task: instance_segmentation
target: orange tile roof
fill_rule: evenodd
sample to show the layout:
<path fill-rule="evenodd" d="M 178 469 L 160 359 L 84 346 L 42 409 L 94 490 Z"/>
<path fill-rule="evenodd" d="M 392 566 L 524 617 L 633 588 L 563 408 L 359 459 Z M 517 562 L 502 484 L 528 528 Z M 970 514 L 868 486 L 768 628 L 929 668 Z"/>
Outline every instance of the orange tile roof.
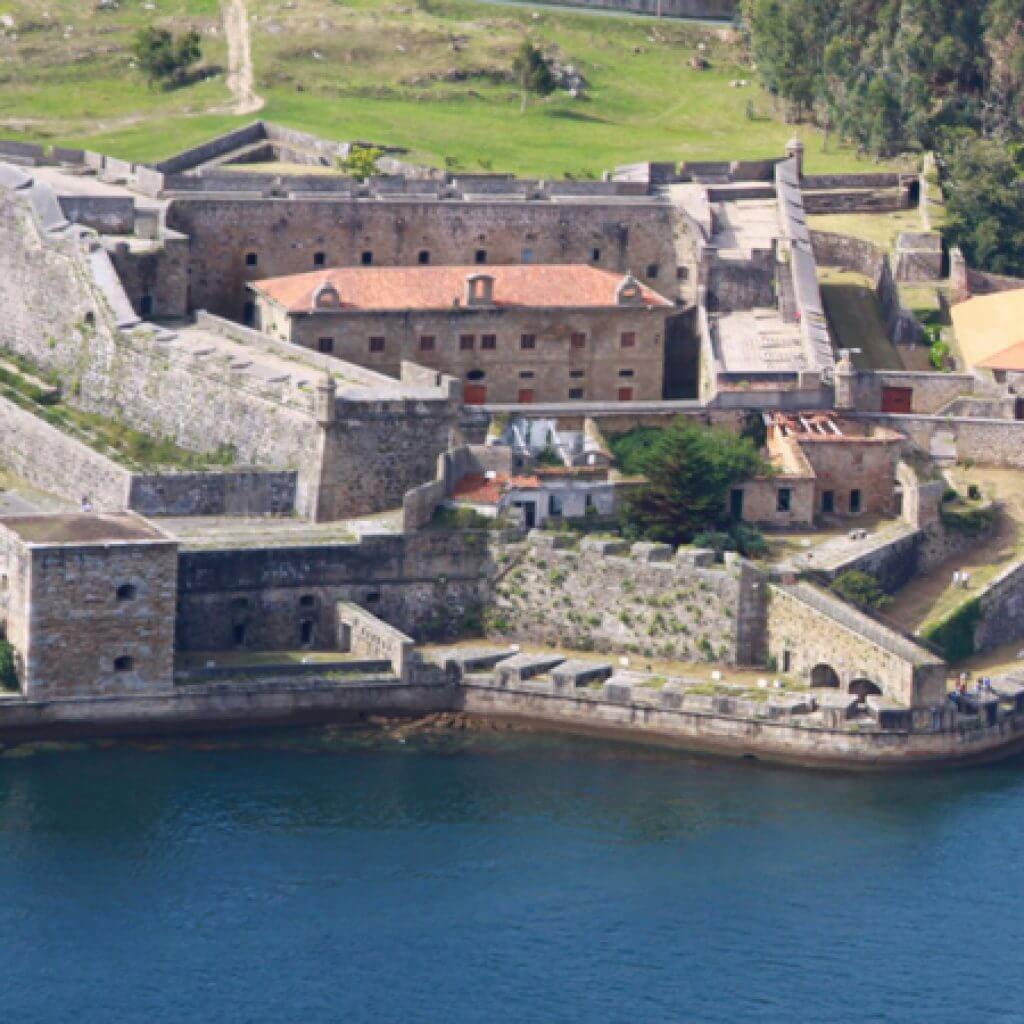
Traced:
<path fill-rule="evenodd" d="M 951 307 L 951 316 L 958 343 L 967 368 L 980 367 L 988 369 L 1011 370 L 1024 369 L 1024 288 L 971 298 Z"/>
<path fill-rule="evenodd" d="M 253 289 L 284 306 L 289 313 L 311 313 L 314 309 L 314 294 L 325 284 L 331 284 L 340 294 L 341 304 L 328 311 L 446 310 L 465 302 L 466 276 L 483 273 L 494 278 L 493 305 L 499 307 L 616 307 L 616 291 L 625 275 L 582 264 L 554 265 L 504 265 L 385 267 L 345 267 L 256 281 L 250 285 Z M 671 307 L 671 302 L 647 287 L 640 286 L 644 302 L 649 306 Z"/>
<path fill-rule="evenodd" d="M 484 505 L 497 505 L 508 490 L 515 489 L 536 489 L 540 487 L 540 480 L 535 476 L 514 476 L 498 475 L 490 478 L 480 474 L 468 474 L 455 484 L 452 494 L 452 500 Z"/>
<path fill-rule="evenodd" d="M 1002 370 L 1018 372 L 1024 370 L 1024 341 L 1020 341 L 1003 350 L 976 363 L 976 367 L 995 370 Z"/>

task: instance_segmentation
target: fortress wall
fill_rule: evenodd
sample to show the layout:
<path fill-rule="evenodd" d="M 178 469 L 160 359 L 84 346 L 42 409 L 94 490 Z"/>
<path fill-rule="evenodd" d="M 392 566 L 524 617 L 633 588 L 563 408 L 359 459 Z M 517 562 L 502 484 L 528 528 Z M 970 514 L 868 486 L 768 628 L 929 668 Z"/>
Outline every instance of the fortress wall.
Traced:
<path fill-rule="evenodd" d="M 477 250 L 486 250 L 488 264 L 521 263 L 528 249 L 535 263 L 591 263 L 617 272 L 631 270 L 655 289 L 675 290 L 676 266 L 671 207 L 647 202 L 616 202 L 438 201 L 403 198 L 376 200 L 207 198 L 174 199 L 167 214 L 168 226 L 187 235 L 191 241 L 190 305 L 242 321 L 248 281 L 314 270 L 313 253 L 324 252 L 327 266 L 359 265 L 362 252 L 371 252 L 376 265 L 415 265 L 422 250 L 437 264 L 473 264 Z M 658 279 L 644 277 L 649 266 L 658 266 Z M 246 266 L 246 253 L 257 254 L 257 266 Z M 600 249 L 600 260 L 593 261 L 593 249 Z"/>
<path fill-rule="evenodd" d="M 731 19 L 736 16 L 739 6 L 737 0 L 554 0 L 558 5 L 591 8 L 651 15 L 660 14 L 667 17 L 721 19 Z"/>
<path fill-rule="evenodd" d="M 188 239 L 178 236 L 164 238 L 160 247 L 150 251 L 131 251 L 127 248 L 110 250 L 110 257 L 130 302 L 137 314 L 142 315 L 144 296 L 149 296 L 152 305 L 147 317 L 183 317 L 188 311 L 188 271 L 189 249 Z"/>
<path fill-rule="evenodd" d="M 178 646 L 184 650 L 228 649 L 234 646 L 235 628 L 244 625 L 246 646 L 252 649 L 289 649 L 298 646 L 302 620 L 315 622 L 315 647 L 333 649 L 337 639 L 337 601 L 351 601 L 402 632 L 419 639 L 458 633 L 469 616 L 477 615 L 487 596 L 492 563 L 488 539 L 483 534 L 430 531 L 419 534 L 364 537 L 360 542 L 313 547 L 292 547 L 181 552 L 179 568 Z"/>

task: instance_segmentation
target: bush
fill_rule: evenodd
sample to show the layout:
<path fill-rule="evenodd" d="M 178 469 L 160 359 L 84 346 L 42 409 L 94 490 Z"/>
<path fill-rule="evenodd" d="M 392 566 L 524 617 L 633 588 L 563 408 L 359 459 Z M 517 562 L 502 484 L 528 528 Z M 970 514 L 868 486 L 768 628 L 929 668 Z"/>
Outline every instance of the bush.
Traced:
<path fill-rule="evenodd" d="M 169 30 L 149 26 L 137 32 L 133 46 L 133 55 L 138 65 L 151 85 L 160 82 L 166 85 L 179 84 L 184 81 L 187 70 L 201 59 L 201 38 L 198 32 L 192 30 L 175 37 Z"/>
<path fill-rule="evenodd" d="M 979 536 L 989 531 L 994 524 L 996 516 L 996 510 L 994 506 L 967 508 L 943 508 L 941 514 L 941 521 L 946 528 L 973 537 Z"/>
<path fill-rule="evenodd" d="M 849 570 L 840 574 L 831 584 L 832 591 L 847 602 L 863 609 L 878 610 L 890 604 L 892 599 L 883 591 L 877 579 L 869 574 L 856 570 Z"/>
<path fill-rule="evenodd" d="M 924 634 L 926 639 L 938 645 L 946 659 L 952 663 L 969 657 L 975 653 L 975 629 L 981 617 L 981 604 L 979 598 L 973 598 L 962 605 L 943 621 L 927 629 Z"/>
<path fill-rule="evenodd" d="M 346 158 L 338 160 L 339 168 L 358 180 L 364 180 L 377 173 L 379 160 L 384 155 L 384 151 L 375 147 L 352 147 Z"/>
<path fill-rule="evenodd" d="M 8 640 L 4 639 L 0 641 L 0 689 L 11 692 L 17 692 L 20 688 L 16 665 L 14 648 Z"/>
<path fill-rule="evenodd" d="M 977 484 L 971 483 L 968 488 L 967 495 L 969 500 L 976 501 L 980 500 L 982 496 L 981 493 L 980 488 Z"/>

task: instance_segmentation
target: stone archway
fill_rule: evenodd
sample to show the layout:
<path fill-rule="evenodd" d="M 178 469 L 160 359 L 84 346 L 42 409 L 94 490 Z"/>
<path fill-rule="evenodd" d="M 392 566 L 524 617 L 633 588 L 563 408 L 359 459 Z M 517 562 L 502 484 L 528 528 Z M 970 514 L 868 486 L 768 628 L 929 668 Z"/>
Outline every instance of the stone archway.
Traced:
<path fill-rule="evenodd" d="M 851 695 L 855 695 L 862 703 L 868 696 L 875 695 L 882 696 L 882 691 L 880 687 L 869 679 L 863 678 L 857 678 L 852 681 L 848 687 L 848 691 Z"/>
<path fill-rule="evenodd" d="M 830 665 L 826 663 L 819 663 L 811 670 L 810 681 L 812 687 L 832 687 L 837 688 L 841 685 L 839 676 L 835 669 Z"/>

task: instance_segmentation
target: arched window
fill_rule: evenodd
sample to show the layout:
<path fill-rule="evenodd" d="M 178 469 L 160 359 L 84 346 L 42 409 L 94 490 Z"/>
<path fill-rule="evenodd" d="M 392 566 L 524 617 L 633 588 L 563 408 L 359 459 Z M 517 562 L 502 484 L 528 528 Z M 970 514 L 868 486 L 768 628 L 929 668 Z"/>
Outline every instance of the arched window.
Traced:
<path fill-rule="evenodd" d="M 115 672 L 129 672 L 134 670 L 134 659 L 128 655 L 123 655 L 114 659 L 113 666 Z"/>
<path fill-rule="evenodd" d="M 118 601 L 129 601 L 134 599 L 137 595 L 137 588 L 134 584 L 126 583 L 118 586 L 116 590 L 116 597 Z"/>
<path fill-rule="evenodd" d="M 475 382 L 481 381 L 485 379 L 486 375 L 484 371 L 479 369 L 475 369 L 470 371 L 466 374 L 466 378 L 468 381 Z"/>

